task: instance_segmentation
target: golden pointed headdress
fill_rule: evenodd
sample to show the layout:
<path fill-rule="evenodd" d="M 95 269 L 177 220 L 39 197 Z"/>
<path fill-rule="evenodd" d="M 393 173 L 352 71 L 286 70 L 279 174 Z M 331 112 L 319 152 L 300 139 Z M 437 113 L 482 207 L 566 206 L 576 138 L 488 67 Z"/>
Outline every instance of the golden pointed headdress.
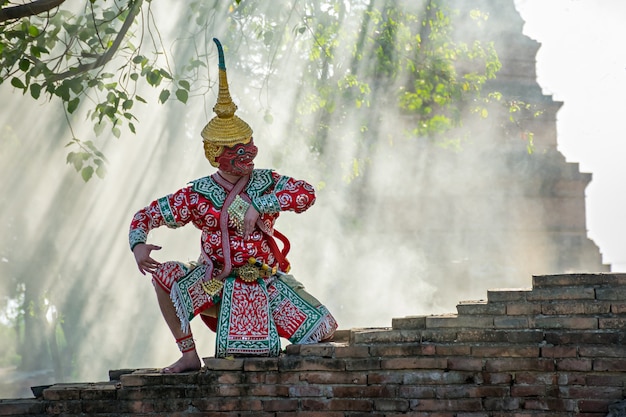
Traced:
<path fill-rule="evenodd" d="M 211 119 L 201 132 L 204 144 L 205 154 L 210 163 L 214 166 L 218 165 L 215 160 L 222 152 L 225 147 L 230 147 L 240 143 L 247 143 L 251 140 L 253 131 L 247 123 L 234 114 L 237 108 L 230 95 L 228 85 L 223 50 L 222 46 L 218 39 L 213 39 L 217 46 L 219 58 L 219 90 L 217 102 L 213 108 L 217 116 Z"/>

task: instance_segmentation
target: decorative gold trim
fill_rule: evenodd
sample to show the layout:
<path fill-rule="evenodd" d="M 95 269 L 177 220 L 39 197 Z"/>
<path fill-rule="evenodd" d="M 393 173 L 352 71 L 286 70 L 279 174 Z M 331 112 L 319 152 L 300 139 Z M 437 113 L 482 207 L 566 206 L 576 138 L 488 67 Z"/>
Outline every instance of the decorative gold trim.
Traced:
<path fill-rule="evenodd" d="M 219 293 L 222 289 L 224 285 L 223 282 L 215 279 L 212 279 L 207 282 L 202 282 L 202 287 L 206 294 L 212 297 Z"/>
<path fill-rule="evenodd" d="M 238 195 L 237 195 L 227 210 L 229 217 L 230 222 L 236 227 L 237 231 L 242 236 L 244 232 L 244 220 L 246 212 L 250 204 L 245 201 Z"/>
<path fill-rule="evenodd" d="M 256 267 L 252 265 L 246 265 L 236 269 L 236 272 L 239 278 L 248 283 L 256 282 L 258 278 L 261 278 L 260 270 Z"/>
<path fill-rule="evenodd" d="M 217 167 L 219 165 L 215 159 L 224 151 L 224 146 L 218 145 L 204 140 L 204 146 L 205 156 L 212 166 Z"/>

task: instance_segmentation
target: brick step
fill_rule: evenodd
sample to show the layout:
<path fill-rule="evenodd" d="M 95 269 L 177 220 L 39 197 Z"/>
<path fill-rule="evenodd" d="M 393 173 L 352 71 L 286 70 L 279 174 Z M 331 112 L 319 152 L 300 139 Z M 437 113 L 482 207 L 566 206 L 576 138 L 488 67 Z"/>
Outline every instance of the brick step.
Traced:
<path fill-rule="evenodd" d="M 540 329 L 536 328 L 518 329 L 475 329 L 453 328 L 410 330 L 401 330 L 385 328 L 356 329 L 350 337 L 350 343 L 334 343 L 310 345 L 290 345 L 286 347 L 286 355 L 292 355 L 326 357 L 361 357 L 376 356 L 383 353 L 378 349 L 390 349 L 384 346 L 395 346 L 403 355 L 408 354 L 405 350 L 410 350 L 414 354 L 433 354 L 422 351 L 423 346 L 428 345 L 464 344 L 463 343 L 504 345 L 508 344 L 565 345 L 581 346 L 586 345 L 622 345 L 626 339 L 626 333 L 611 328 L 599 329 L 568 329 L 550 328 Z"/>
<path fill-rule="evenodd" d="M 487 291 L 487 303 L 510 302 L 556 301 L 575 300 L 621 301 L 626 301 L 626 286 L 584 286 L 550 286 L 516 289 L 491 289 Z"/>
<path fill-rule="evenodd" d="M 612 314 L 596 315 L 585 315 L 559 314 L 555 311 L 548 315 L 540 314 L 531 316 L 521 315 L 516 316 L 506 315 L 470 315 L 462 316 L 455 314 L 432 316 L 420 316 L 392 319 L 392 329 L 400 331 L 405 330 L 438 329 L 450 328 L 455 329 L 565 329 L 580 330 L 585 329 L 589 330 L 600 329 L 622 329 L 626 327 L 626 317 L 622 315 L 617 316 Z"/>
<path fill-rule="evenodd" d="M 544 344 L 603 345 L 623 344 L 626 340 L 626 332 L 616 332 L 615 328 L 591 329 L 530 328 L 522 329 L 478 329 L 456 328 L 422 329 L 405 330 L 386 328 L 371 328 L 369 329 L 355 329 L 351 335 L 349 343 L 338 343 L 307 345 L 290 345 L 286 347 L 286 353 L 295 355 L 328 357 L 335 356 L 337 351 L 342 351 L 336 356 L 367 356 L 380 345 L 391 344 L 404 348 L 408 345 L 415 346 L 426 344 L 466 343 L 487 343 L 502 344 L 511 343 L 526 344 L 531 343 Z"/>
<path fill-rule="evenodd" d="M 474 370 L 481 370 L 487 359 L 518 358 L 534 359 L 554 366 L 555 360 L 569 367 L 592 369 L 595 360 L 598 366 L 604 358 L 620 359 L 626 356 L 626 347 L 601 345 L 552 345 L 545 343 L 520 344 L 510 343 L 465 343 L 439 344 L 388 344 L 369 347 L 369 354 L 353 356 L 345 354 L 346 347 L 336 347 L 332 356 L 284 355 L 278 358 L 243 358 L 227 359 L 203 358 L 205 366 L 202 371 L 171 375 L 165 375 L 149 370 L 138 370 L 130 374 L 121 374 L 118 381 L 94 384 L 56 384 L 45 390 L 43 397 L 48 400 L 89 398 L 98 399 L 113 395 L 115 390 L 158 385 L 179 385 L 205 383 L 218 380 L 230 384 L 251 383 L 262 384 L 266 372 L 277 372 L 283 376 L 272 381 L 289 384 L 299 379 L 299 375 L 310 376 L 317 372 L 320 378 L 337 378 L 329 373 L 343 372 L 356 373 L 363 370 L 416 369 L 452 369 L 451 363 L 471 363 Z M 355 375 L 342 375 L 352 380 Z M 117 394 L 119 398 L 129 396 Z"/>
<path fill-rule="evenodd" d="M 541 288 L 529 289 L 494 289 L 488 290 L 488 302 L 539 301 L 564 300 L 589 300 L 612 301 L 622 301 L 626 300 L 626 287 L 622 288 L 602 287 L 579 287 L 573 286 L 567 287 L 562 287 Z"/>
<path fill-rule="evenodd" d="M 583 274 L 565 274 L 545 275 L 533 276 L 532 278 L 533 288 L 544 288 L 570 286 L 584 286 L 588 287 L 603 286 L 609 286 L 613 288 L 620 287 L 624 287 L 622 290 L 626 289 L 626 273 L 603 273 L 593 274 L 585 273 Z"/>
<path fill-rule="evenodd" d="M 531 358 L 556 360 L 565 363 L 570 367 L 583 367 L 590 371 L 593 362 L 608 358 L 620 359 L 626 357 L 626 347 L 621 345 L 594 344 L 590 345 L 580 344 L 559 345 L 549 344 L 544 341 L 540 343 L 496 343 L 488 341 L 480 343 L 470 342 L 409 344 L 385 344 L 363 347 L 357 352 L 352 348 L 344 346 L 328 346 L 321 353 L 315 349 L 304 352 L 290 352 L 278 358 L 243 358 L 227 359 L 203 358 L 205 367 L 203 371 L 176 375 L 163 375 L 151 369 L 139 369 L 131 373 L 109 372 L 119 378 L 108 383 L 88 384 L 59 384 L 46 389 L 44 399 L 56 399 L 99 398 L 119 388 L 126 389 L 150 385 L 195 384 L 198 378 L 214 378 L 228 372 L 245 372 L 246 382 L 261 382 L 253 379 L 266 372 L 279 372 L 286 375 L 284 381 L 289 382 L 290 375 L 295 372 L 357 372 L 364 369 L 412 369 L 416 367 L 450 369 L 450 361 L 460 361 L 471 362 L 480 369 L 480 364 L 486 359 L 511 358 Z M 237 374 L 240 378 L 245 374 Z"/>
<path fill-rule="evenodd" d="M 499 316 L 506 315 L 510 316 L 531 315 L 554 315 L 565 314 L 570 315 L 621 316 L 626 316 L 626 302 L 621 301 L 581 300 L 563 300 L 508 302 L 488 302 L 484 300 L 479 300 L 475 301 L 461 301 L 456 307 L 459 316 Z"/>

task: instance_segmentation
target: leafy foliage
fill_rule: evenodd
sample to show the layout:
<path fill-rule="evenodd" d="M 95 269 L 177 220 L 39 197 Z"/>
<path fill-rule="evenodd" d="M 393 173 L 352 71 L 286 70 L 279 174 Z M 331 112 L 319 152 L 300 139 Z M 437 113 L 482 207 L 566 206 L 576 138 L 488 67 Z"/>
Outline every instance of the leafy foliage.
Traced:
<path fill-rule="evenodd" d="M 8 81 L 15 88 L 37 100 L 59 100 L 63 103 L 68 119 L 84 105 L 89 106 L 87 113 L 94 127 L 94 133 L 98 137 L 108 126 L 115 137 L 120 137 L 124 127 L 135 134 L 137 119 L 133 111 L 136 102 L 146 103 L 145 99 L 137 93 L 143 83 L 155 88 L 163 88 L 158 100 L 162 103 L 167 101 L 172 89 L 179 101 L 186 103 L 191 85 L 186 79 L 176 79 L 157 53 L 142 54 L 141 45 L 135 44 L 143 38 L 133 31 L 138 16 L 148 3 L 138 0 L 110 3 L 92 0 L 86 3 L 82 11 L 75 13 L 69 10 L 59 9 L 52 13 L 31 16 L 14 21 L 4 22 L 0 27 L 0 84 Z M 86 182 L 94 173 L 101 177 L 105 174 L 104 164 L 106 160 L 93 141 L 82 141 L 74 136 L 67 145 L 76 148 L 67 156 L 67 162 L 80 172 Z M 119 65 L 113 73 L 105 71 L 114 63 Z"/>
<path fill-rule="evenodd" d="M 382 108 L 400 111 L 407 119 L 406 134 L 420 138 L 429 138 L 442 144 L 458 146 L 464 138 L 459 129 L 470 115 L 487 118 L 489 103 L 500 102 L 512 108 L 518 106 L 485 89 L 486 83 L 497 75 L 501 65 L 492 43 L 478 40 L 468 42 L 455 34 L 455 22 L 468 20 L 479 26 L 488 16 L 477 9 L 462 17 L 442 0 L 423 0 L 412 2 L 361 0 L 347 2 L 336 0 L 295 2 L 288 0 L 271 2 L 236 1 L 224 4 L 216 1 L 190 1 L 183 21 L 192 23 L 178 41 L 194 48 L 189 58 L 174 57 L 162 44 L 150 1 L 136 0 L 109 2 L 90 0 L 78 12 L 62 7 L 47 13 L 6 21 L 0 24 L 0 83 L 6 83 L 37 100 L 61 101 L 68 117 L 80 111 L 86 112 L 97 137 L 108 128 L 117 139 L 125 129 L 137 133 L 136 103 L 145 104 L 145 87 L 157 88 L 159 104 L 174 100 L 186 104 L 193 95 L 202 96 L 212 84 L 206 74 L 209 39 L 218 26 L 227 27 L 225 45 L 247 44 L 254 58 L 233 64 L 253 79 L 261 80 L 290 78 L 294 60 L 303 66 L 293 124 L 315 154 L 324 153 L 329 133 L 349 119 L 359 118 L 360 130 L 344 133 L 343 139 L 368 149 L 381 129 Z M 100 177 L 105 175 L 106 159 L 93 140 L 82 141 L 74 135 L 67 145 L 72 148 L 66 159 L 87 181 L 95 174 Z M 273 121 L 272 109 L 267 106 L 265 122 Z"/>
<path fill-rule="evenodd" d="M 470 131 L 463 128 L 470 118 L 483 119 L 488 116 L 488 107 L 496 102 L 506 107 L 510 104 L 486 87 L 489 80 L 494 79 L 501 65 L 492 42 L 477 40 L 469 42 L 456 34 L 455 22 L 467 20 L 478 26 L 487 16 L 475 10 L 468 16 L 460 16 L 458 11 L 448 8 L 445 1 L 400 2 L 355 1 L 348 4 L 338 1 L 301 3 L 297 6 L 285 1 L 284 8 L 299 18 L 287 23 L 280 14 L 273 20 L 256 4 L 246 4 L 245 16 L 264 16 L 263 20 L 238 21 L 243 33 L 255 33 L 260 39 L 281 39 L 284 46 L 273 58 L 275 77 L 289 79 L 293 66 L 287 63 L 295 55 L 304 63 L 293 118 L 294 127 L 301 137 L 306 137 L 308 148 L 319 157 L 320 164 L 333 164 L 328 148 L 330 137 L 335 142 L 356 144 L 357 151 L 352 161 L 345 164 L 344 179 L 350 181 L 361 174 L 379 140 L 394 141 L 389 132 L 399 130 L 387 125 L 394 122 L 386 119 L 389 113 L 400 114 L 403 121 L 405 134 L 410 137 L 430 140 L 443 146 L 458 148 Z M 355 123 L 360 127 L 346 132 L 343 126 Z"/>

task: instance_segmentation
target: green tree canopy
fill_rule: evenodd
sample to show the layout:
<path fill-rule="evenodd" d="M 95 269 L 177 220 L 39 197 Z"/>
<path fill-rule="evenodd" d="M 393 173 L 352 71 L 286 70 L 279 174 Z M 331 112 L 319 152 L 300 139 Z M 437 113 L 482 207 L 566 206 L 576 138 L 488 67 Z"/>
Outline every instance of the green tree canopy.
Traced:
<path fill-rule="evenodd" d="M 459 142 L 454 131 L 468 114 L 486 117 L 485 101 L 502 99 L 484 88 L 487 80 L 495 77 L 501 65 L 492 44 L 479 41 L 468 42 L 454 39 L 454 21 L 467 20 L 478 26 L 488 16 L 478 10 L 461 17 L 442 0 L 426 0 L 411 2 L 364 0 L 346 2 L 338 0 L 310 1 L 281 0 L 270 4 L 252 1 L 190 1 L 180 21 L 189 24 L 174 35 L 175 45 L 164 44 L 161 25 L 154 17 L 155 8 L 168 8 L 172 5 L 140 0 L 115 1 L 89 0 L 78 8 L 61 0 L 36 0 L 25 4 L 3 3 L 0 15 L 0 84 L 10 85 L 37 100 L 61 101 L 68 117 L 82 108 L 93 126 L 94 138 L 69 137 L 70 152 L 66 158 L 87 181 L 95 173 L 101 177 L 105 175 L 105 158 L 96 139 L 106 129 L 119 138 L 124 130 L 135 133 L 138 128 L 137 103 L 146 104 L 147 87 L 157 89 L 157 102 L 164 103 L 172 99 L 185 103 L 193 96 L 204 97 L 213 84 L 210 69 L 216 58 L 210 39 L 218 32 L 224 33 L 223 45 L 234 50 L 244 43 L 251 52 L 246 60 L 230 61 L 261 84 L 269 78 L 293 77 L 288 62 L 295 59 L 306 63 L 304 72 L 299 75 L 298 107 L 294 111 L 294 126 L 307 138 L 313 152 L 323 152 L 329 128 L 358 113 L 363 116 L 360 130 L 346 138 L 366 145 L 377 122 L 366 109 L 383 106 L 404 113 L 410 121 L 406 134 L 443 141 Z M 271 122 L 274 114 L 268 109 L 265 120 Z"/>

